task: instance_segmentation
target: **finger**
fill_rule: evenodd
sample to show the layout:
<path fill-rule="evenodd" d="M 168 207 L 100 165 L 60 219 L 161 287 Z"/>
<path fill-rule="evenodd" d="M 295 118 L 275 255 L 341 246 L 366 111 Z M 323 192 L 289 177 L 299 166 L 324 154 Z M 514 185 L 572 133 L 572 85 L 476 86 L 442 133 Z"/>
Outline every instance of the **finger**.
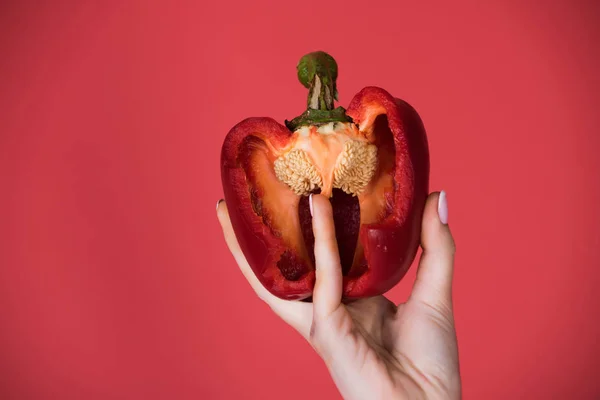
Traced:
<path fill-rule="evenodd" d="M 452 298 L 452 285 L 454 264 L 455 244 L 448 225 L 448 204 L 445 192 L 430 194 L 426 203 L 422 222 L 421 245 L 424 250 L 420 260 L 415 283 L 411 297 L 438 308 L 451 310 Z"/>
<path fill-rule="evenodd" d="M 260 282 L 253 272 L 241 250 L 233 230 L 229 216 L 228 209 L 224 201 L 222 199 L 217 205 L 217 214 L 228 247 L 235 259 L 240 269 L 260 299 L 266 302 L 275 313 L 308 340 L 312 318 L 312 310 L 309 304 L 299 302 L 283 300 L 270 293 Z"/>
<path fill-rule="evenodd" d="M 341 305 L 342 290 L 342 275 L 337 243 L 335 235 L 335 231 L 332 208 L 328 199 L 321 195 L 311 195 L 310 198 L 313 231 L 315 239 L 314 251 L 315 255 L 316 273 L 316 280 L 313 292 L 313 303 L 315 318 L 325 319 Z"/>

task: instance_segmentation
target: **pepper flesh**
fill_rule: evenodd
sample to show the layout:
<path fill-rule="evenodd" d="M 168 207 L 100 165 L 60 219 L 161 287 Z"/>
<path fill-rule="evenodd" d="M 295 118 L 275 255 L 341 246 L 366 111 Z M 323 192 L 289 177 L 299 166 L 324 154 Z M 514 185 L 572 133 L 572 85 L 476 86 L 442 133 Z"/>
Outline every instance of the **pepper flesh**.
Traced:
<path fill-rule="evenodd" d="M 377 87 L 366 87 L 353 98 L 345 112 L 352 120 L 342 137 L 352 141 L 354 135 L 363 142 L 376 147 L 377 153 L 376 168 L 368 184 L 350 201 L 341 190 L 333 188 L 335 162 L 341 151 L 339 144 L 319 149 L 312 140 L 304 149 L 311 157 L 312 166 L 317 167 L 322 183 L 309 188 L 308 192 L 321 192 L 331 198 L 343 272 L 343 296 L 349 299 L 384 294 L 402 279 L 414 259 L 419 243 L 422 213 L 428 192 L 429 158 L 425 129 L 419 116 L 411 106 Z M 299 195 L 285 182 L 279 179 L 275 170 L 277 160 L 296 148 L 300 133 L 291 131 L 271 118 L 249 118 L 236 125 L 227 135 L 222 150 L 222 182 L 232 224 L 241 249 L 259 280 L 272 294 L 285 299 L 303 299 L 311 296 L 315 281 L 312 231 L 306 195 Z M 310 132 L 318 127 L 308 127 Z"/>

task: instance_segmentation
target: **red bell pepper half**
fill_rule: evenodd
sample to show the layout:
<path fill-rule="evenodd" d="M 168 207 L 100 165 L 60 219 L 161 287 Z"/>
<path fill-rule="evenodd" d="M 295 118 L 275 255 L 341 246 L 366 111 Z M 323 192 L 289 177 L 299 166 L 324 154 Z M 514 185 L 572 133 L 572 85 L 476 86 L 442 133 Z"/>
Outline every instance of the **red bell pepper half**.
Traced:
<path fill-rule="evenodd" d="M 351 101 L 347 109 L 333 106 L 337 96 L 337 63 L 325 52 L 314 52 L 303 57 L 297 67 L 299 81 L 309 89 L 306 112 L 283 125 L 270 118 L 248 118 L 235 125 L 225 138 L 221 156 L 222 183 L 232 225 L 239 244 L 253 271 L 263 285 L 273 294 L 283 299 L 305 299 L 311 296 L 315 281 L 312 224 L 307 197 L 312 193 L 320 193 L 330 198 L 334 214 L 334 220 L 344 282 L 343 293 L 345 298 L 359 298 L 384 294 L 403 278 L 415 257 L 420 237 L 422 215 L 429 188 L 429 154 L 425 130 L 418 114 L 409 104 L 376 87 L 364 87 Z"/>

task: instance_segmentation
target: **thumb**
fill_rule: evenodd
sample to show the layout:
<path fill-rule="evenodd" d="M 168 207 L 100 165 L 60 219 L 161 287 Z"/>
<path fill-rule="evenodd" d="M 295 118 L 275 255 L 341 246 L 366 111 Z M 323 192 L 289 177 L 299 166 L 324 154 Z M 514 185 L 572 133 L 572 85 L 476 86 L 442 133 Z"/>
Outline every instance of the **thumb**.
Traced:
<path fill-rule="evenodd" d="M 421 244 L 423 251 L 419 264 L 416 281 L 410 299 L 415 299 L 442 310 L 446 309 L 451 310 L 452 298 L 452 285 L 454 264 L 455 244 L 448 225 L 448 204 L 446 193 L 443 191 L 439 193 L 434 193 L 429 196 L 426 203 L 422 223 Z"/>

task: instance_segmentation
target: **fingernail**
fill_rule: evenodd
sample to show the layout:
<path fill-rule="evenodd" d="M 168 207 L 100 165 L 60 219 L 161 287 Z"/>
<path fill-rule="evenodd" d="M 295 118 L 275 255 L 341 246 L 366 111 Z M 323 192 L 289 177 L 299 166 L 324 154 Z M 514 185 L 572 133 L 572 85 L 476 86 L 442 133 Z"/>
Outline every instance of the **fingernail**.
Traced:
<path fill-rule="evenodd" d="M 219 199 L 216 205 L 216 210 L 218 210 L 220 203 L 224 201 L 223 199 Z"/>
<path fill-rule="evenodd" d="M 445 225 L 448 224 L 448 205 L 447 201 L 446 192 L 442 190 L 440 193 L 438 201 L 438 213 L 441 223 Z"/>
<path fill-rule="evenodd" d="M 311 215 L 312 218 L 313 215 L 313 203 L 312 198 L 313 200 L 313 196 L 312 192 L 309 196 L 309 207 Z"/>

